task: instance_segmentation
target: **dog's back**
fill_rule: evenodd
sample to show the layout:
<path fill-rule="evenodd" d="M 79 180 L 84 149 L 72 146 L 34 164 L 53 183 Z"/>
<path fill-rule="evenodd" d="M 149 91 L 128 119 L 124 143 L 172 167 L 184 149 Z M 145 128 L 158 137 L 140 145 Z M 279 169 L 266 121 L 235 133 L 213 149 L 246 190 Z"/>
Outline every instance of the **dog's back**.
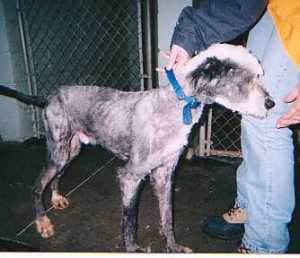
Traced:
<path fill-rule="evenodd" d="M 48 129 L 47 134 L 52 135 L 51 139 L 58 141 L 65 139 L 69 141 L 77 134 L 79 135 L 79 140 L 84 143 L 100 144 L 111 151 L 120 158 L 127 159 L 130 155 L 132 146 L 138 141 L 142 144 L 144 149 L 149 149 L 152 145 L 152 152 L 156 150 L 161 153 L 166 146 L 175 147 L 177 141 L 176 137 L 179 137 L 181 144 L 183 142 L 179 136 L 181 132 L 177 127 L 182 128 L 181 107 L 176 96 L 169 87 L 140 92 L 129 92 L 121 91 L 110 88 L 94 86 L 65 86 L 60 89 L 58 93 L 49 98 L 49 103 L 45 110 L 45 125 Z M 182 137 L 187 138 L 185 132 Z M 166 141 L 170 143 L 167 146 Z"/>
<path fill-rule="evenodd" d="M 49 146 L 51 141 L 57 142 L 63 140 L 70 141 L 74 138 L 79 140 L 78 144 L 82 143 L 87 144 L 100 144 L 108 149 L 122 159 L 127 159 L 129 154 L 131 133 L 130 127 L 132 118 L 131 114 L 139 98 L 142 93 L 136 92 L 125 92 L 106 87 L 92 86 L 62 86 L 58 93 L 51 96 L 48 101 L 49 103 L 44 110 L 44 121 L 46 132 Z"/>

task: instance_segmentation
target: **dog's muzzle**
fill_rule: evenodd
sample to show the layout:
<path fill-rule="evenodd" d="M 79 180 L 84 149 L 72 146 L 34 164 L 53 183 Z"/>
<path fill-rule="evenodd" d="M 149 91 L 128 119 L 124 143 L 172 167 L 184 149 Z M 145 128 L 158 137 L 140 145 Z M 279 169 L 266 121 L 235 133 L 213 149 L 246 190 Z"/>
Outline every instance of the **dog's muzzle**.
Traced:
<path fill-rule="evenodd" d="M 275 102 L 270 98 L 266 98 L 265 101 L 264 105 L 267 110 L 268 110 L 274 107 L 275 106 Z"/>

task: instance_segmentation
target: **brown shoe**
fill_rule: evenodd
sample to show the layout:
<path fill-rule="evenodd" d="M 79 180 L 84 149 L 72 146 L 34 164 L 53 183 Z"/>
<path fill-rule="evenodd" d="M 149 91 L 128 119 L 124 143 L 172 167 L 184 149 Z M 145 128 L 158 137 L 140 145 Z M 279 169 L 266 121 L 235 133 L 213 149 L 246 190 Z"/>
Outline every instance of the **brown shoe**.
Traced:
<path fill-rule="evenodd" d="M 226 240 L 240 240 L 244 233 L 244 224 L 247 218 L 245 209 L 240 208 L 236 203 L 230 210 L 222 215 L 216 216 L 210 216 L 205 218 L 201 223 L 201 228 L 204 233 L 216 238 Z"/>
<path fill-rule="evenodd" d="M 243 254 L 254 253 L 242 243 L 241 243 L 237 249 L 237 252 L 241 254 Z"/>
<path fill-rule="evenodd" d="M 247 218 L 246 210 L 241 208 L 236 204 L 231 209 L 222 215 L 224 220 L 229 223 L 233 224 L 237 223 L 238 224 L 243 224 L 246 222 Z"/>

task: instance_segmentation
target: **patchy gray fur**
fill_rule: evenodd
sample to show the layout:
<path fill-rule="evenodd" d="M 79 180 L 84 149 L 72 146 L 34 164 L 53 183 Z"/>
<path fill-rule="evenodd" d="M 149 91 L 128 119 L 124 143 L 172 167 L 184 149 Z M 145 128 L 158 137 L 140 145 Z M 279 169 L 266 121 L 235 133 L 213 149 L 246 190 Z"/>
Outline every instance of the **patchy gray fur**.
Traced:
<path fill-rule="evenodd" d="M 161 224 L 160 231 L 166 240 L 167 252 L 189 252 L 190 249 L 177 244 L 174 238 L 171 194 L 172 174 L 187 141 L 191 128 L 200 118 L 204 105 L 215 101 L 234 110 L 260 117 L 264 117 L 271 105 L 266 108 L 266 100 L 273 102 L 267 92 L 262 88 L 257 75 L 231 60 L 223 60 L 207 59 L 196 68 L 180 80 L 187 95 L 194 95 L 202 102 L 201 106 L 192 111 L 193 121 L 191 125 L 183 124 L 182 117 L 183 101 L 179 101 L 173 90 L 169 85 L 143 92 L 125 92 L 103 87 L 93 86 L 63 86 L 57 94 L 49 98 L 48 105 L 44 110 L 44 121 L 46 132 L 48 151 L 48 161 L 46 167 L 36 182 L 34 190 L 34 202 L 36 214 L 36 223 L 38 231 L 45 237 L 51 237 L 54 232 L 52 224 L 46 215 L 42 200 L 42 195 L 47 185 L 51 184 L 52 190 L 55 197 L 57 207 L 65 207 L 68 203 L 58 190 L 58 181 L 62 173 L 62 169 L 79 153 L 81 144 L 100 144 L 112 152 L 118 157 L 127 161 L 126 165 L 118 170 L 118 175 L 122 196 L 122 230 L 125 247 L 127 251 L 146 251 L 137 245 L 136 233 L 137 229 L 136 221 L 137 215 L 137 194 L 141 181 L 149 174 L 159 201 Z"/>

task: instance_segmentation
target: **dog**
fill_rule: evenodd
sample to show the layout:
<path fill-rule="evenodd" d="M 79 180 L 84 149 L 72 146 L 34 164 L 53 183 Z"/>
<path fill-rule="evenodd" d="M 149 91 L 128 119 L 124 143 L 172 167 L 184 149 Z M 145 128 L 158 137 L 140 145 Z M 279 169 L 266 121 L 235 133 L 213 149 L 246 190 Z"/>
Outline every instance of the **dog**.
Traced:
<path fill-rule="evenodd" d="M 227 44 L 215 44 L 194 57 L 175 73 L 178 80 L 185 94 L 196 98 L 201 104 L 191 110 L 191 121 L 188 125 L 183 122 L 182 111 L 185 105 L 184 101 L 178 98 L 170 85 L 166 85 L 156 89 L 138 92 L 126 92 L 106 87 L 90 86 L 64 86 L 59 89 L 58 93 L 50 96 L 46 99 L 27 95 L 2 87 L 0 89 L 0 94 L 16 98 L 27 104 L 33 104 L 43 108 L 43 119 L 47 143 L 48 155 L 47 163 L 41 174 L 35 182 L 33 193 L 36 228 L 43 238 L 51 237 L 54 233 L 53 225 L 46 214 L 42 199 L 46 187 L 50 185 L 52 192 L 51 200 L 54 208 L 61 209 L 68 207 L 69 201 L 59 192 L 59 181 L 63 173 L 63 168 L 73 160 L 80 152 L 81 144 L 100 144 L 121 159 L 127 161 L 126 165 L 118 170 L 118 176 L 122 198 L 122 234 L 126 252 L 142 252 L 147 251 L 137 244 L 137 192 L 142 181 L 148 174 L 159 202 L 160 218 L 160 233 L 166 239 L 166 252 L 191 252 L 189 248 L 176 243 L 174 235 L 172 208 L 172 174 L 188 140 L 188 136 L 194 124 L 200 120 L 204 105 L 215 102 L 240 113 L 263 119 L 275 104 L 272 98 L 264 88 L 261 81 L 262 68 L 254 56 L 241 46 L 234 46 Z"/>

